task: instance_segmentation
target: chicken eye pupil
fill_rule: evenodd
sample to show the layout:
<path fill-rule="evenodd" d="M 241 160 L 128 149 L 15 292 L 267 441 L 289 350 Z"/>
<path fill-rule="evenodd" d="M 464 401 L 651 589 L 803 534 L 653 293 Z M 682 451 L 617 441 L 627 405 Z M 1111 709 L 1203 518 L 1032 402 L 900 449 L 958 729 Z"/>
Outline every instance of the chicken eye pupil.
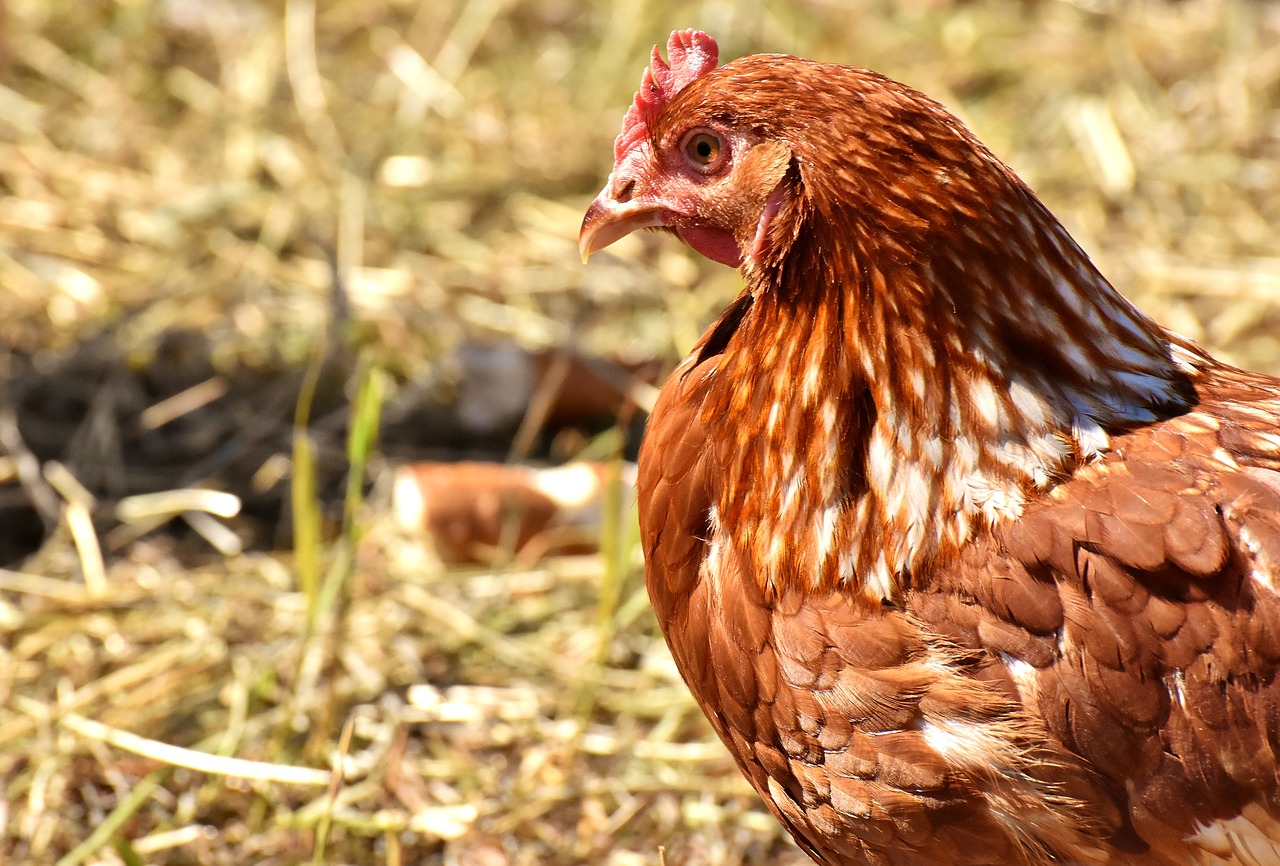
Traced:
<path fill-rule="evenodd" d="M 699 139 L 696 145 L 697 155 L 703 159 L 707 159 L 711 156 L 712 150 L 711 144 L 705 139 Z"/>

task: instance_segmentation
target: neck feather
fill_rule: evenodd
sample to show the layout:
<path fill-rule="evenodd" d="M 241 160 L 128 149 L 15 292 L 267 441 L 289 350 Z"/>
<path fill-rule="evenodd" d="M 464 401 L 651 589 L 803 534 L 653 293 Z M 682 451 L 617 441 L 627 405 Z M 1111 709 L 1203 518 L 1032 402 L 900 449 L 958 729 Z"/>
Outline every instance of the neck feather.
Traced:
<path fill-rule="evenodd" d="M 1182 412 L 1194 402 L 1193 365 L 1180 357 L 1166 333 L 1118 294 L 1035 197 L 1027 192 L 1015 208 L 984 216 L 1001 231 L 932 237 L 924 255 L 918 238 L 868 230 L 817 207 L 782 251 L 747 273 L 752 303 L 727 347 L 703 418 L 716 435 L 724 481 L 713 516 L 717 531 L 749 559 L 764 590 L 853 584 L 874 599 L 892 599 L 901 586 L 998 521 L 1019 516 L 1028 497 L 1047 490 L 1108 448 L 1111 434 Z"/>

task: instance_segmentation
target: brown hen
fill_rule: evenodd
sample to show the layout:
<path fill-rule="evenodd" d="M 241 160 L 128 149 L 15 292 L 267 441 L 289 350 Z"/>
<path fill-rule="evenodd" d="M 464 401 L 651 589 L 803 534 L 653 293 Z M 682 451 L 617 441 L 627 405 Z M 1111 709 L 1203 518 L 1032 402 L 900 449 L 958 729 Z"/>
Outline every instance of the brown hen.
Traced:
<path fill-rule="evenodd" d="M 581 227 L 584 257 L 639 227 L 666 228 L 714 260 L 740 266 L 747 286 L 673 374 L 656 404 L 640 460 L 640 515 L 649 593 L 674 657 L 693 694 L 751 783 L 804 850 L 822 864 L 1280 864 L 1277 752 L 1280 747 L 1280 381 L 1229 367 L 1151 321 L 1118 294 L 1033 193 L 942 106 L 910 88 L 866 70 L 779 56 L 749 56 L 717 69 L 717 44 L 699 31 L 673 33 L 665 64 L 656 51 L 615 147 L 616 166 Z"/>

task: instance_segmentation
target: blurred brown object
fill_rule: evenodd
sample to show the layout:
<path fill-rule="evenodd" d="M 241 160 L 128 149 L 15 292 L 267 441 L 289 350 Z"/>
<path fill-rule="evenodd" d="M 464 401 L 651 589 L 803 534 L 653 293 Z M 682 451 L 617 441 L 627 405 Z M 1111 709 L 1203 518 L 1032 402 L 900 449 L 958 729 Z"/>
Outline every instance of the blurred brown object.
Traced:
<path fill-rule="evenodd" d="M 581 425 L 602 417 L 622 416 L 629 404 L 647 414 L 652 408 L 657 392 L 655 384 L 665 369 L 660 362 L 629 363 L 614 359 L 592 358 L 560 351 L 543 351 L 532 354 L 532 361 L 539 385 L 555 377 L 557 363 L 566 363 L 561 386 L 556 390 L 547 421 L 554 426 Z"/>
<path fill-rule="evenodd" d="M 588 357 L 562 349 L 531 352 L 511 342 L 490 343 L 473 341 L 463 344 L 455 355 L 459 369 L 457 415 L 465 427 L 482 433 L 520 422 L 537 396 L 545 402 L 543 422 L 552 427 L 580 426 L 604 419 L 618 419 L 637 409 L 647 414 L 656 395 L 655 385 L 664 368 L 657 362 L 629 363 L 615 359 Z"/>
<path fill-rule="evenodd" d="M 398 468 L 394 484 L 393 508 L 402 527 L 427 530 L 434 540 L 441 558 L 447 561 L 492 564 L 513 558 L 526 564 L 547 555 L 591 553 L 598 549 L 605 499 L 613 486 L 614 464 L 604 463 L 574 463 L 552 468 L 478 462 L 418 462 Z M 615 494 L 629 502 L 634 495 L 635 464 L 622 463 Z"/>
<path fill-rule="evenodd" d="M 622 428 L 625 438 L 624 455 L 633 458 L 638 449 L 644 421 L 658 391 L 655 385 L 668 369 L 662 361 L 636 361 L 583 355 L 566 348 L 531 351 L 509 340 L 466 340 L 449 353 L 426 375 L 408 385 L 389 403 L 383 419 L 384 442 L 402 460 L 419 459 L 428 449 L 431 456 L 522 462 L 532 456 L 554 464 L 572 460 L 588 439 L 612 427 Z"/>

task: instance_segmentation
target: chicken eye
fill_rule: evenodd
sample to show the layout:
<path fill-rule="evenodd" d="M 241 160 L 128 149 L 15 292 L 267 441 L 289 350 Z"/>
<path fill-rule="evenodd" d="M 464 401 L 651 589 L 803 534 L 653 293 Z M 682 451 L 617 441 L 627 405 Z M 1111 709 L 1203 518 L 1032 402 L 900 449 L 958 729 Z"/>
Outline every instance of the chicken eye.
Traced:
<path fill-rule="evenodd" d="M 705 168 L 713 166 L 719 159 L 721 152 L 721 143 L 719 138 L 709 132 L 699 132 L 688 137 L 684 146 L 685 153 L 688 158 L 696 167 Z"/>

